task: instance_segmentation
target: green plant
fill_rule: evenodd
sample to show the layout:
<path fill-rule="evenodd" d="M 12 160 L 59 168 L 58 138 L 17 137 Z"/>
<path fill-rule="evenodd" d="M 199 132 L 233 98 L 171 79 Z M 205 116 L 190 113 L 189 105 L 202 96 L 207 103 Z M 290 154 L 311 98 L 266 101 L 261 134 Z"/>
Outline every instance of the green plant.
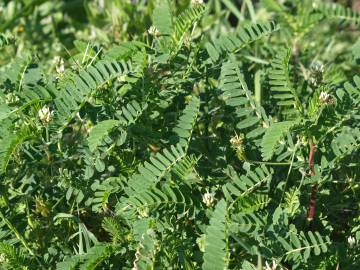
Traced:
<path fill-rule="evenodd" d="M 323 1 L 244 1 L 240 9 L 231 1 L 180 1 L 165 1 L 86 1 L 85 5 L 75 2 L 85 14 L 67 16 L 64 27 L 54 27 L 47 41 L 59 41 L 62 45 L 71 44 L 71 51 L 40 51 L 38 58 L 33 52 L 45 45 L 35 38 L 17 36 L 13 29 L 20 20 L 32 26 L 46 27 L 37 18 L 67 9 L 65 2 L 37 1 L 7 1 L 0 38 L 1 62 L 7 61 L 0 69 L 0 261 L 3 269 L 318 269 L 357 269 L 360 264 L 359 173 L 360 118 L 359 111 L 360 97 L 358 22 L 359 14 L 342 5 Z M 70 43 L 60 36 L 66 33 L 79 33 L 82 39 Z M 92 42 L 84 21 L 98 34 L 97 42 Z"/>

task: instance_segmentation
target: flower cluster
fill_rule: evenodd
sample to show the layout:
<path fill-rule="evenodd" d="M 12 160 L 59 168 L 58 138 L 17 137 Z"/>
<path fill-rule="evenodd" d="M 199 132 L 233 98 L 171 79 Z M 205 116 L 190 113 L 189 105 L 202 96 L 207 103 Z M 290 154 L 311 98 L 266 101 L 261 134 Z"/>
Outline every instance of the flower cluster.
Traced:
<path fill-rule="evenodd" d="M 154 26 L 152 26 L 148 29 L 148 33 L 151 35 L 155 36 L 159 36 L 160 34 L 159 30 Z"/>
<path fill-rule="evenodd" d="M 42 124 L 49 124 L 53 118 L 53 113 L 48 106 L 43 106 L 38 112 L 39 119 L 44 123 Z"/>
<path fill-rule="evenodd" d="M 323 91 L 320 93 L 319 100 L 320 104 L 325 104 L 330 105 L 334 103 L 334 101 L 333 97 L 329 94 Z"/>
<path fill-rule="evenodd" d="M 59 56 L 55 56 L 53 60 L 53 64 L 55 65 L 56 71 L 59 75 L 62 75 L 64 73 L 65 69 L 64 64 L 64 60 Z"/>
<path fill-rule="evenodd" d="M 242 134 L 238 135 L 236 134 L 235 136 L 230 139 L 231 146 L 236 152 L 238 159 L 241 161 L 245 160 L 245 154 L 244 139 L 244 135 Z"/>
<path fill-rule="evenodd" d="M 310 83 L 314 85 L 314 86 L 318 86 L 321 82 L 323 80 L 323 76 L 325 69 L 325 68 L 324 64 L 320 61 L 313 61 L 310 66 Z"/>
<path fill-rule="evenodd" d="M 203 195 L 203 196 L 202 200 L 204 204 L 208 207 L 212 207 L 214 203 L 215 200 L 214 195 L 213 193 L 207 192 Z"/>

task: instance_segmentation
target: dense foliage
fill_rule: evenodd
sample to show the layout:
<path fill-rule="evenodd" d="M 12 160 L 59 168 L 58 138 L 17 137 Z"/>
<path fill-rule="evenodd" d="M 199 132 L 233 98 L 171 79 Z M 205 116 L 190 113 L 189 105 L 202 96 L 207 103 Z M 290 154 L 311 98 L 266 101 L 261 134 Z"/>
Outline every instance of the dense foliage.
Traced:
<path fill-rule="evenodd" d="M 359 173 L 360 117 L 359 34 L 360 14 L 345 3 L 305 0 L 232 1 L 228 0 L 193 1 L 141 0 L 88 1 L 4 0 L 0 6 L 0 269 L 192 269 L 215 270 L 232 269 L 257 270 L 300 269 L 360 269 L 360 196 Z"/>

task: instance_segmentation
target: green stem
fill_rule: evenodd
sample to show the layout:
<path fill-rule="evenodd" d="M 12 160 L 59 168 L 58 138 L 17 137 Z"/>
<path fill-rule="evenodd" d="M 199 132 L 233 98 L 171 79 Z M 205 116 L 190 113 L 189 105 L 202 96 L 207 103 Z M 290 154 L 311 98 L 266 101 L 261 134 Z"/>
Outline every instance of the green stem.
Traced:
<path fill-rule="evenodd" d="M 38 264 L 44 269 L 45 269 L 44 265 L 41 262 L 37 257 L 30 247 L 26 241 L 26 240 L 13 225 L 4 215 L 0 210 L 0 217 L 5 223 L 12 232 L 16 237 L 22 244 L 29 253 L 30 255 L 34 257 Z"/>
<path fill-rule="evenodd" d="M 253 164 L 262 164 L 266 165 L 279 166 L 285 166 L 292 165 L 292 162 L 270 162 L 258 161 L 246 159 L 244 160 L 246 161 Z"/>
<path fill-rule="evenodd" d="M 46 128 L 45 132 L 46 130 L 46 143 L 49 143 L 50 141 L 49 136 L 49 132 L 48 125 L 46 125 L 45 130 Z"/>
<path fill-rule="evenodd" d="M 288 171 L 287 176 L 284 187 L 280 202 L 281 203 L 283 199 L 287 184 L 288 184 L 289 176 L 290 176 L 294 161 L 294 156 L 295 158 L 296 151 L 300 143 L 299 141 L 295 144 L 294 151 L 292 157 L 290 166 Z"/>

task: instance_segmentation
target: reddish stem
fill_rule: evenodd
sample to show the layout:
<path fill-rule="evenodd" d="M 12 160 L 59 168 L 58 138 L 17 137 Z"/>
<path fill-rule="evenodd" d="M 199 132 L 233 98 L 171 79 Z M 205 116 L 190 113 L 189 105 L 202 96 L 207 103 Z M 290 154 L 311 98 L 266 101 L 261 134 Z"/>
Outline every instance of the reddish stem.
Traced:
<path fill-rule="evenodd" d="M 308 219 L 312 224 L 313 218 L 314 220 L 316 201 L 315 197 L 317 190 L 317 184 L 314 184 L 312 187 L 311 191 L 310 200 L 310 204 L 308 214 Z M 310 146 L 309 161 L 310 173 L 312 177 L 315 176 L 314 162 L 314 158 L 315 146 L 312 140 L 310 140 Z"/>

